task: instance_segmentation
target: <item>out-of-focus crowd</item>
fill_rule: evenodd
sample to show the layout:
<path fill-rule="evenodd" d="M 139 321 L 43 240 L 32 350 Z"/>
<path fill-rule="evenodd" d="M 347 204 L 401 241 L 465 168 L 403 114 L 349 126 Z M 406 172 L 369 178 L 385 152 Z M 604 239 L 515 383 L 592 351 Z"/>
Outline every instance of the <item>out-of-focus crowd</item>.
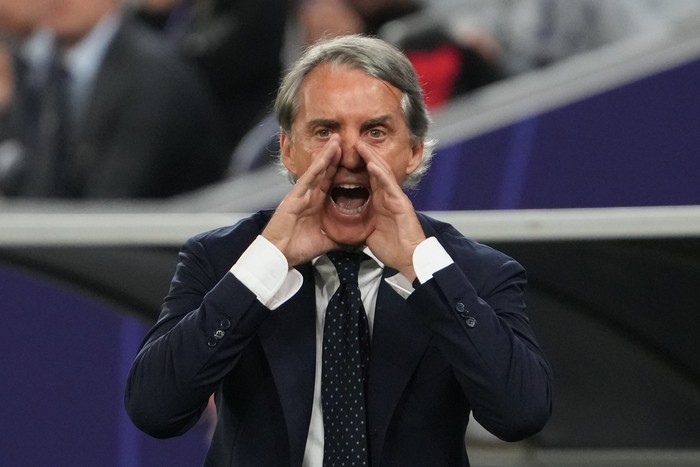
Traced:
<path fill-rule="evenodd" d="M 283 70 L 306 45 L 324 37 L 353 33 L 374 34 L 391 42 L 404 51 L 419 73 L 428 105 L 434 113 L 452 99 L 499 80 L 548 65 L 575 54 L 651 30 L 668 28 L 689 14 L 699 14 L 697 0 L 389 0 L 0 0 L 0 198 L 60 198 L 65 199 L 162 198 L 188 192 L 226 178 L 240 176 L 275 162 L 277 125 L 270 107 Z"/>

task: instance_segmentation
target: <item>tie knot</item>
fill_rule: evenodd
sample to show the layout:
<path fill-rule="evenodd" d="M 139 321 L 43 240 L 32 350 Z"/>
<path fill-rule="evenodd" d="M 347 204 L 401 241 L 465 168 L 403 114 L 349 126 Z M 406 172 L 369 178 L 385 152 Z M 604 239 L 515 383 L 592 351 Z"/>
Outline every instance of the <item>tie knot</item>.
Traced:
<path fill-rule="evenodd" d="M 367 256 L 363 253 L 353 253 L 338 251 L 335 251 L 327 253 L 328 258 L 332 261 L 338 273 L 341 285 L 342 284 L 352 283 L 357 284 L 360 265 L 361 261 Z"/>

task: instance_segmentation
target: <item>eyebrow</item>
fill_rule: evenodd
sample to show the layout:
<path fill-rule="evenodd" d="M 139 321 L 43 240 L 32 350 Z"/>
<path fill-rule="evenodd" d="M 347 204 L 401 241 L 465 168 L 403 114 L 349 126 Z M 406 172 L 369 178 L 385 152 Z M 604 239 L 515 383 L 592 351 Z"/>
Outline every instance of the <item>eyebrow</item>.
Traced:
<path fill-rule="evenodd" d="M 311 128 L 319 126 L 331 128 L 335 129 L 339 127 L 340 123 L 338 121 L 331 119 L 320 118 L 316 119 L 312 119 L 305 125 L 309 128 Z"/>
<path fill-rule="evenodd" d="M 371 118 L 362 124 L 361 129 L 363 131 L 378 125 L 382 125 L 392 119 L 392 115 L 386 114 L 388 115 L 383 115 L 375 118 Z"/>

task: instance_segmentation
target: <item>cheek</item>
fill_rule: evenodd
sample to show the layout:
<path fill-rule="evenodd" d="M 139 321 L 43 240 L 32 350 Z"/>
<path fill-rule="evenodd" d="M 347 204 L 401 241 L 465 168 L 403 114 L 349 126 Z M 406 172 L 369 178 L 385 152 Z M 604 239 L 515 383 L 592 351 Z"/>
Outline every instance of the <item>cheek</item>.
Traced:
<path fill-rule="evenodd" d="M 416 162 L 413 151 L 409 149 L 404 149 L 395 153 L 392 159 L 388 161 L 397 179 L 402 180 L 408 175 L 414 171 L 416 166 Z"/>
<path fill-rule="evenodd" d="M 297 149 L 297 157 L 301 166 L 302 166 L 305 171 L 322 148 L 320 145 L 315 145 L 309 142 L 301 144 Z"/>
<path fill-rule="evenodd" d="M 287 152 L 288 156 L 286 157 L 285 166 L 298 177 L 305 173 L 313 159 L 313 153 L 307 148 L 292 144 Z"/>
<path fill-rule="evenodd" d="M 406 171 L 407 175 L 414 172 L 420 165 L 423 157 L 424 147 L 423 143 L 420 142 L 409 148 L 408 161 L 406 167 Z"/>

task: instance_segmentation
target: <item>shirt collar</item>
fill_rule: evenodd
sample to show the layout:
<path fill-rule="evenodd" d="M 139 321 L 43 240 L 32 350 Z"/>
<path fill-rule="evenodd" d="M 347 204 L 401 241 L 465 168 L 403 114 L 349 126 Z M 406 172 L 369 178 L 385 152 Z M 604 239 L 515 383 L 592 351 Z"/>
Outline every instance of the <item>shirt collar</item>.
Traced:
<path fill-rule="evenodd" d="M 24 66 L 24 69 L 27 74 L 22 78 L 35 85 L 40 85 L 45 81 L 47 74 L 52 52 L 52 38 L 50 32 L 45 29 L 38 29 L 29 38 L 20 44 L 17 50 L 18 58 Z"/>
<path fill-rule="evenodd" d="M 104 16 L 92 30 L 79 42 L 68 50 L 64 57 L 64 63 L 70 72 L 72 77 L 79 80 L 89 82 L 96 74 L 106 53 L 107 49 L 116 33 L 120 24 L 121 16 L 121 12 L 114 12 Z"/>
<path fill-rule="evenodd" d="M 378 268 L 383 268 L 384 264 L 372 253 L 369 247 L 365 246 L 361 251 L 366 254 L 371 259 L 376 262 Z M 312 265 L 315 266 L 319 260 L 326 260 L 330 262 L 325 254 L 318 256 L 311 261 Z"/>
<path fill-rule="evenodd" d="M 25 41 L 20 45 L 19 54 L 24 62 L 31 68 L 41 67 L 48 63 L 51 52 L 51 35 L 46 29 L 38 29 Z"/>
<path fill-rule="evenodd" d="M 117 11 L 104 16 L 92 30 L 78 43 L 66 51 L 63 59 L 63 63 L 71 78 L 70 92 L 72 105 L 77 115 L 81 113 L 88 94 L 92 88 L 92 84 L 98 73 L 105 55 L 121 23 L 121 13 Z"/>

